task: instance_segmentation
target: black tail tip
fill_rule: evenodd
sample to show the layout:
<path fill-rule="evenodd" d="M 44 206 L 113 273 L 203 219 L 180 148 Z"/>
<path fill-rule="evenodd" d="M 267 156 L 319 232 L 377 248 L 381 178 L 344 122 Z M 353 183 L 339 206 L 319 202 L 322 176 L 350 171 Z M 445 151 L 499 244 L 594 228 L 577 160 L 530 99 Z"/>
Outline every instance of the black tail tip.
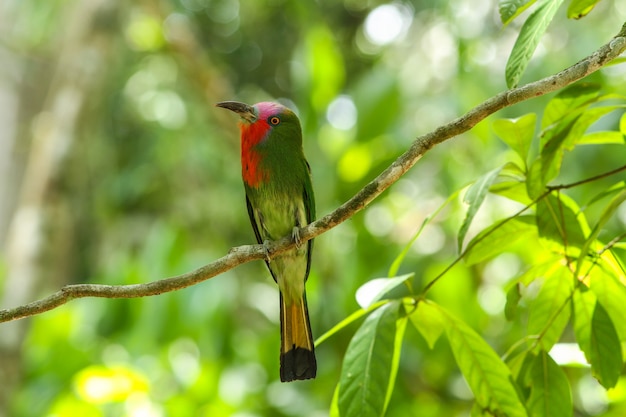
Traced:
<path fill-rule="evenodd" d="M 280 360 L 280 374 L 281 382 L 288 382 L 296 380 L 303 380 L 315 378 L 317 368 L 315 355 L 313 351 L 300 347 L 296 347 L 284 353 L 281 353 Z"/>

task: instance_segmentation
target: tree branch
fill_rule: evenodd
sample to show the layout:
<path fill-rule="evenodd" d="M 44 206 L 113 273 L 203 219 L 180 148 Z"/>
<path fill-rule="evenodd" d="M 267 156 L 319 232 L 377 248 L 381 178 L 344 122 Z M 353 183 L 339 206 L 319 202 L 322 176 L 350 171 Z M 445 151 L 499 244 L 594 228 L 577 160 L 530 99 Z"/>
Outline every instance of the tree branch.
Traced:
<path fill-rule="evenodd" d="M 436 145 L 469 130 L 478 123 L 497 111 L 517 103 L 561 89 L 585 77 L 601 68 L 626 50 L 626 22 L 619 33 L 594 53 L 568 68 L 556 74 L 526 85 L 503 92 L 487 100 L 460 117 L 416 139 L 408 150 L 379 175 L 349 200 L 332 212 L 300 230 L 300 241 L 307 241 L 337 226 L 364 208 L 401 177 L 429 150 Z M 10 321 L 38 314 L 55 308 L 75 298 L 93 297 L 114 298 L 131 298 L 155 295 L 184 288 L 211 278 L 244 263 L 265 258 L 266 253 L 262 245 L 247 245 L 232 248 L 227 255 L 209 264 L 190 272 L 177 276 L 143 284 L 125 285 L 78 284 L 66 286 L 52 295 L 25 305 L 9 309 L 0 310 L 0 322 Z M 286 237 L 268 244 L 269 257 L 273 257 L 295 246 L 290 237 Z"/>

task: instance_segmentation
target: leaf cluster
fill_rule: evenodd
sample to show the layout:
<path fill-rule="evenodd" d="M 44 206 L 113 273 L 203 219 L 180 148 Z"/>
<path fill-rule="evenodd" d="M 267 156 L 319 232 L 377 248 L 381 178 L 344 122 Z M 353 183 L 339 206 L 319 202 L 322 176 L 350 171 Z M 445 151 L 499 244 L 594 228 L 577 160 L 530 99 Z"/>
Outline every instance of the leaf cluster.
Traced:
<path fill-rule="evenodd" d="M 415 273 L 396 276 L 408 249 L 420 235 L 426 225 L 457 197 L 457 192 L 424 221 L 412 239 L 390 268 L 389 278 L 377 278 L 363 285 L 355 295 L 362 308 L 332 329 L 317 342 L 323 341 L 362 316 L 369 314 L 354 335 L 348 347 L 335 397 L 334 416 L 379 416 L 385 414 L 395 383 L 407 324 L 411 323 L 430 349 L 438 349 L 439 339 L 445 335 L 457 366 L 475 398 L 471 416 L 572 416 L 574 408 L 571 381 L 564 367 L 568 362 L 559 356 L 558 349 L 568 344 L 560 342 L 573 338 L 584 359 L 579 365 L 588 366 L 593 377 L 607 390 L 618 385 L 623 365 L 622 345 L 626 340 L 626 319 L 623 306 L 626 301 L 626 233 L 606 227 L 626 198 L 626 184 L 622 178 L 626 165 L 572 183 L 554 184 L 566 153 L 576 148 L 597 145 L 624 146 L 626 114 L 621 115 L 620 130 L 587 131 L 601 117 L 624 107 L 624 97 L 602 94 L 597 85 L 579 84 L 562 91 L 549 102 L 539 124 L 535 113 L 512 119 L 500 119 L 493 122 L 493 130 L 512 151 L 505 164 L 485 173 L 466 188 L 463 201 L 468 207 L 457 237 L 459 254 L 456 260 L 420 290 L 414 289 Z M 471 325 L 428 294 L 447 277 L 452 267 L 462 259 L 468 267 L 477 267 L 505 253 L 515 253 L 526 261 L 527 267 L 502 285 L 507 292 L 504 314 L 508 321 L 525 323 L 525 333 L 499 354 Z M 515 202 L 521 209 L 485 227 L 465 243 L 472 221 L 488 196 L 499 196 Z M 565 193 L 580 186 L 599 182 L 605 187 L 582 203 Z M 591 206 L 597 215 L 590 219 Z"/>

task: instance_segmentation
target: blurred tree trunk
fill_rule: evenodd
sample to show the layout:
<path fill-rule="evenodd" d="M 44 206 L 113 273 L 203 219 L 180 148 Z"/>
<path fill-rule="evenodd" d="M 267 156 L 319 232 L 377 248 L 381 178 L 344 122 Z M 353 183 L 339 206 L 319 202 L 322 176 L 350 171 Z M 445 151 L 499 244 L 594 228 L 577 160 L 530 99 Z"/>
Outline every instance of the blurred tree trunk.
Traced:
<path fill-rule="evenodd" d="M 59 51 L 51 65 L 50 87 L 46 90 L 47 81 L 30 80 L 30 84 L 36 86 L 43 103 L 31 120 L 25 120 L 23 114 L 18 114 L 20 107 L 20 74 L 27 73 L 20 67 L 28 64 L 15 57 L 5 60 L 0 75 L 0 122 L 0 179 L 0 191 L 5 198 L 0 205 L 0 243 L 4 243 L 6 262 L 6 274 L 0 307 L 4 308 L 31 302 L 44 291 L 67 282 L 70 274 L 73 234 L 72 230 L 76 220 L 66 188 L 59 187 L 64 171 L 64 164 L 75 149 L 89 100 L 99 100 L 99 89 L 105 81 L 113 51 L 113 42 L 118 35 L 117 24 L 118 2 L 107 0 L 65 2 L 64 33 L 55 49 Z M 28 325 L 27 319 L 2 324 L 0 342 L 0 417 L 9 416 L 11 396 L 19 386 L 21 377 L 20 360 L 21 347 Z M 12 158 L 17 143 L 22 148 L 30 144 L 28 149 L 23 151 L 26 159 L 22 176 L 16 166 L 21 165 Z M 17 10 L 19 2 L 7 2 L 1 11 L 0 23 L 11 21 L 11 3 Z M 18 129 L 18 120 L 25 124 L 25 129 Z M 49 75 L 44 71 L 40 73 L 44 78 Z"/>

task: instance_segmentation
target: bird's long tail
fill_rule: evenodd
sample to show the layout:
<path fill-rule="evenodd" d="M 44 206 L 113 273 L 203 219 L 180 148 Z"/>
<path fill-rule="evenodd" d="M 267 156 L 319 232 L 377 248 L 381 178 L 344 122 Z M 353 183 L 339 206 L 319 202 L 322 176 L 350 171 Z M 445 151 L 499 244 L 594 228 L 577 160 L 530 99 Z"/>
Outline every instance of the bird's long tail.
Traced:
<path fill-rule="evenodd" d="M 303 291 L 302 297 L 288 304 L 281 293 L 280 300 L 281 342 L 280 367 L 280 376 L 282 382 L 315 378 L 317 368 L 313 341 L 307 309 L 306 295 Z"/>

